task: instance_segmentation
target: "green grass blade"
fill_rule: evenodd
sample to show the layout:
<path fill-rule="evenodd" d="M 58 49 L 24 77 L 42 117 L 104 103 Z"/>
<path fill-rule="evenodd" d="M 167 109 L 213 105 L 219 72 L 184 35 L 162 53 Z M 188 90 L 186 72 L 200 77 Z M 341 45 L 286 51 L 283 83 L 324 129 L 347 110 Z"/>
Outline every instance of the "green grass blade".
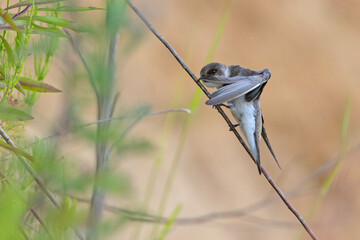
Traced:
<path fill-rule="evenodd" d="M 19 82 L 24 89 L 37 92 L 50 93 L 60 92 L 62 91 L 48 84 L 38 81 L 29 78 L 23 77 L 19 77 Z"/>
<path fill-rule="evenodd" d="M 8 42 L 4 37 L 0 35 L 1 38 L 4 45 L 4 47 L 8 57 L 8 61 L 12 64 L 16 64 L 15 63 L 16 58 L 14 53 L 13 50 Z"/>
<path fill-rule="evenodd" d="M 52 8 L 39 8 L 36 10 L 41 11 L 53 12 L 51 11 L 60 12 L 77 12 L 84 11 L 101 10 L 105 10 L 104 8 L 90 7 L 92 6 L 87 7 L 73 6 L 60 6 L 62 7 Z"/>
<path fill-rule="evenodd" d="M 37 34 L 44 35 L 52 37 L 59 37 L 68 38 L 68 35 L 67 35 L 61 30 L 57 28 L 50 28 L 39 26 L 35 24 L 33 24 L 33 27 L 30 33 L 31 34 Z"/>
<path fill-rule="evenodd" d="M 2 141 L 0 141 L 0 147 L 4 148 L 13 152 L 19 155 L 24 157 L 29 160 L 29 161 L 34 162 L 34 160 L 32 156 L 28 154 L 24 151 L 19 148 L 15 147 L 12 146 L 7 143 L 6 143 Z"/>
<path fill-rule="evenodd" d="M 160 240 L 164 240 L 167 234 L 171 229 L 175 221 L 181 210 L 182 206 L 178 204 L 171 215 L 170 216 L 166 223 L 161 231 L 160 236 L 160 237 L 156 239 Z"/>
<path fill-rule="evenodd" d="M 93 30 L 88 26 L 84 25 L 74 22 L 72 22 L 62 18 L 53 16 L 32 16 L 31 21 L 37 21 L 53 25 L 70 29 L 76 32 L 93 32 Z M 24 20 L 29 21 L 31 17 L 27 16 L 20 16 L 15 20 Z"/>
<path fill-rule="evenodd" d="M 333 183 L 335 178 L 338 174 L 340 170 L 342 163 L 347 152 L 349 126 L 350 122 L 351 111 L 353 100 L 353 94 L 348 96 L 345 106 L 342 123 L 341 133 L 340 152 L 339 157 L 336 164 L 328 177 L 322 186 L 319 194 L 308 215 L 306 221 L 309 223 L 311 223 L 315 215 L 321 207 L 321 206 Z M 301 239 L 304 233 L 304 229 L 301 229 L 296 239 Z"/>
<path fill-rule="evenodd" d="M 206 63 L 208 63 L 212 61 L 214 57 L 218 46 L 222 35 L 224 31 L 225 27 L 230 15 L 230 9 L 232 1 L 233 0 L 228 0 L 225 4 L 222 14 L 222 16 L 218 25 L 217 28 L 214 38 L 209 50 L 208 55 L 206 59 Z"/>
<path fill-rule="evenodd" d="M 32 0 L 24 0 L 26 1 L 22 1 L 12 5 L 4 9 L 7 10 L 20 7 L 26 6 L 34 4 L 34 5 L 38 5 L 52 3 L 61 2 L 66 0 L 47 0 L 39 1 L 41 0 L 36 1 Z"/>
<path fill-rule="evenodd" d="M 347 142 L 348 135 L 349 129 L 350 120 L 352 104 L 353 104 L 353 94 L 351 94 L 348 98 L 345 107 L 345 109 L 343 117 L 341 133 L 341 138 L 342 148 L 344 148 Z"/>
<path fill-rule="evenodd" d="M 9 121 L 20 121 L 29 120 L 33 119 L 33 117 L 27 113 L 24 112 L 18 109 L 9 107 L 0 107 L 0 120 Z"/>

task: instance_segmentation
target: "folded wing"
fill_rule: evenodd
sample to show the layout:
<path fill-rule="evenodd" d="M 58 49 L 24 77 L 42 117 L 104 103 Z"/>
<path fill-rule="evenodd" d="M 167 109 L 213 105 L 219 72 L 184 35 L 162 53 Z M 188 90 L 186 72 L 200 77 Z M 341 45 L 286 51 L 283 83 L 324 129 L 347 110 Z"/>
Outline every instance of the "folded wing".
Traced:
<path fill-rule="evenodd" d="M 212 95 L 211 93 L 210 99 L 205 103 L 208 105 L 218 105 L 232 100 L 250 92 L 257 89 L 262 87 L 268 80 L 270 76 L 267 71 L 264 71 L 259 74 L 252 76 L 237 76 L 230 78 L 218 80 L 225 83 L 229 83 L 229 84 L 216 90 Z M 256 95 L 258 94 L 253 94 Z"/>

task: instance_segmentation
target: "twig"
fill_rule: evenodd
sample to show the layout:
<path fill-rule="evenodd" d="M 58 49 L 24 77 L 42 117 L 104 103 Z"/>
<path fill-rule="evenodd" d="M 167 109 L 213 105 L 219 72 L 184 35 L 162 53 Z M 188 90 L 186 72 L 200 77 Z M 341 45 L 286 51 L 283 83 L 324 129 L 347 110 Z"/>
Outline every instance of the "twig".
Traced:
<path fill-rule="evenodd" d="M 0 30 L 14 30 L 12 27 L 6 24 L 7 25 L 2 25 L 0 26 Z M 16 27 L 20 29 L 23 29 L 27 26 L 25 25 L 17 25 Z"/>
<path fill-rule="evenodd" d="M 7 134 L 1 126 L 0 127 L 0 134 L 6 142 L 7 143 L 12 146 L 15 147 L 15 144 L 14 143 Z"/>
<path fill-rule="evenodd" d="M 30 5 L 28 5 L 25 9 L 15 14 L 12 18 L 13 19 L 14 19 L 23 14 L 27 12 L 27 11 L 30 7 Z"/>
<path fill-rule="evenodd" d="M 80 49 L 80 48 L 72 37 L 69 31 L 65 28 L 63 28 L 64 33 L 67 35 L 74 49 L 79 56 L 88 74 L 91 85 L 96 95 L 98 102 L 100 97 L 99 92 L 97 88 L 96 82 L 92 72 L 83 54 Z"/>
<path fill-rule="evenodd" d="M 172 112 L 184 112 L 188 114 L 191 114 L 191 110 L 186 108 L 177 108 L 179 109 L 174 109 L 164 110 L 162 111 L 150 112 L 147 116 L 162 114 Z"/>
<path fill-rule="evenodd" d="M 25 223 L 25 226 L 29 227 L 30 229 L 37 233 L 40 233 L 36 228 L 27 223 Z"/>
<path fill-rule="evenodd" d="M 225 211 L 216 212 L 212 212 L 204 214 L 198 216 L 186 217 L 180 217 L 176 219 L 176 224 L 181 225 L 203 224 L 215 221 L 220 220 L 231 218 L 235 218 L 245 216 L 249 216 L 249 214 L 253 212 L 261 209 L 266 207 L 275 202 L 275 199 L 272 197 L 268 197 L 253 203 L 243 208 Z M 134 221 L 140 221 L 156 223 L 164 224 L 168 221 L 167 217 L 158 216 L 144 212 L 135 211 L 120 207 L 115 206 L 105 203 L 104 206 L 104 210 L 111 212 L 115 214 L 121 214 L 128 219 Z M 290 198 L 293 198 L 305 193 L 300 193 L 299 188 L 295 189 L 288 192 L 287 193 Z M 71 195 L 65 195 L 68 197 L 75 199 L 79 202 L 89 203 L 91 201 L 89 199 L 78 197 Z M 313 191 L 317 191 L 316 189 Z"/>
<path fill-rule="evenodd" d="M 33 215 L 38 221 L 42 226 L 43 227 L 50 238 L 50 239 L 54 239 L 53 238 L 50 233 L 44 222 L 41 218 L 39 214 L 38 214 L 34 208 L 33 206 L 30 210 Z"/>
<path fill-rule="evenodd" d="M 75 127 L 66 131 L 61 131 L 48 136 L 43 138 L 42 140 L 44 140 L 55 137 L 75 131 L 88 126 L 100 123 L 108 122 L 116 120 L 120 120 L 134 118 L 138 117 L 140 116 L 124 115 L 120 115 L 122 116 L 118 116 L 105 119 L 98 120 L 86 123 L 77 127 Z M 183 112 L 189 114 L 192 112 L 189 109 L 185 108 L 180 108 L 176 109 L 171 109 L 159 111 L 151 112 L 142 117 L 154 116 L 152 115 L 157 115 L 174 112 Z"/>
<path fill-rule="evenodd" d="M 188 67 L 172 47 L 155 29 L 151 24 L 145 17 L 136 7 L 130 0 L 126 0 L 129 5 L 133 10 L 141 19 L 158 39 L 160 40 L 176 59 L 183 68 L 200 88 L 205 94 L 208 98 L 210 95 L 209 93 L 196 77 L 192 71 Z M 289 209 L 297 218 L 311 237 L 314 239 L 318 239 L 302 217 L 290 203 L 286 198 L 279 188 L 272 179 L 267 172 L 262 166 L 261 171 L 264 176 L 280 197 Z M 220 114 L 224 119 L 227 123 L 232 131 L 248 153 L 255 163 L 255 161 L 250 151 L 250 150 L 245 143 L 238 132 L 233 126 L 229 118 L 221 108 L 222 107 L 216 106 L 216 108 Z"/>

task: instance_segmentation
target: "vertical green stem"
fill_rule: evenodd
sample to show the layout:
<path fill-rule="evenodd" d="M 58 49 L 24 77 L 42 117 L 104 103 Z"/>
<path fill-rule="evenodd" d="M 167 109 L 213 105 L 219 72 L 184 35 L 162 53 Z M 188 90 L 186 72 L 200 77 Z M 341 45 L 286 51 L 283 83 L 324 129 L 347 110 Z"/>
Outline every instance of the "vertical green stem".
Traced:
<path fill-rule="evenodd" d="M 105 195 L 105 191 L 98 183 L 99 177 L 105 172 L 108 167 L 109 157 L 111 152 L 110 149 L 111 147 L 106 138 L 110 122 L 107 121 L 98 123 L 97 131 L 96 154 L 96 174 L 90 210 L 89 223 L 87 234 L 87 240 L 95 240 L 99 238 L 98 234 L 100 219 L 101 221 Z M 98 120 L 108 119 L 112 117 L 114 105 L 114 91 L 116 83 L 116 55 L 119 36 L 118 32 L 111 34 L 109 47 L 107 75 L 109 77 L 103 82 L 107 82 L 99 86 L 98 111 Z"/>

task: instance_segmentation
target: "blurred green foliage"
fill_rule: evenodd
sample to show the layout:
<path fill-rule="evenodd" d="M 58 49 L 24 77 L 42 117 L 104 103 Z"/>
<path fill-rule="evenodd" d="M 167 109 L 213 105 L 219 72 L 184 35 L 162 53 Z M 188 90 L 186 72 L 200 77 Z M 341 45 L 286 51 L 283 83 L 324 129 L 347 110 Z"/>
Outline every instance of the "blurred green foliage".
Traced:
<path fill-rule="evenodd" d="M 85 170 L 77 163 L 78 159 L 63 153 L 58 138 L 67 133 L 73 133 L 75 141 L 85 140 L 91 148 L 100 143 L 107 142 L 114 156 L 118 157 L 125 154 L 147 152 L 153 148 L 151 141 L 138 137 L 131 137 L 129 131 L 150 112 L 150 106 L 133 107 L 129 110 L 117 111 L 115 101 L 111 103 L 111 116 L 115 113 L 121 116 L 92 123 L 88 123 L 82 118 L 84 109 L 82 104 L 88 105 L 88 100 L 94 103 L 97 98 L 89 99 L 87 89 L 90 85 L 105 100 L 110 91 L 114 92 L 116 83 L 111 78 L 108 59 L 111 54 L 117 57 L 108 47 L 110 37 L 120 30 L 125 34 L 119 45 L 120 58 L 125 58 L 129 54 L 141 37 L 141 33 L 128 21 L 126 1 L 107 0 L 106 8 L 76 6 L 76 2 L 55 1 L 20 1 L 12 5 L 8 0 L 6 8 L 0 10 L 1 19 L 0 24 L 0 59 L 0 124 L 3 134 L 8 134 L 13 143 L 4 136 L 0 143 L 0 239 L 68 239 L 81 238 L 78 227 L 85 227 L 88 221 L 87 211 L 94 183 L 114 196 L 125 197 L 131 190 L 131 182 L 126 173 L 117 171 L 110 167 L 98 174 L 95 181 L 93 173 Z M 26 121 L 33 119 L 31 111 L 42 93 L 58 93 L 62 91 L 68 96 L 65 115 L 67 124 L 51 137 L 44 139 L 36 138 L 30 142 L 25 139 Z M 71 52 L 70 37 L 76 49 L 83 62 L 68 66 L 62 90 L 45 82 L 55 59 L 65 62 L 69 59 L 58 53 L 58 49 Z M 106 19 L 94 26 L 76 21 L 68 20 L 69 16 L 84 11 L 90 19 L 94 9 L 106 15 Z M 117 217 L 115 219 L 104 219 L 99 228 L 100 235 L 109 236 L 131 218 Z M 81 83 L 78 80 L 79 69 L 83 69 L 82 64 L 89 66 L 87 84 Z M 107 131 L 98 131 L 94 126 L 104 123 L 108 125 Z M 87 204 L 78 206 L 77 196 L 87 196 L 79 198 Z M 90 47 L 89 42 L 97 44 L 95 48 Z M 100 110 L 103 106 L 103 102 L 98 105 Z M 80 34 L 86 34 L 86 38 L 82 38 Z M 65 29 L 73 31 L 70 35 Z"/>

